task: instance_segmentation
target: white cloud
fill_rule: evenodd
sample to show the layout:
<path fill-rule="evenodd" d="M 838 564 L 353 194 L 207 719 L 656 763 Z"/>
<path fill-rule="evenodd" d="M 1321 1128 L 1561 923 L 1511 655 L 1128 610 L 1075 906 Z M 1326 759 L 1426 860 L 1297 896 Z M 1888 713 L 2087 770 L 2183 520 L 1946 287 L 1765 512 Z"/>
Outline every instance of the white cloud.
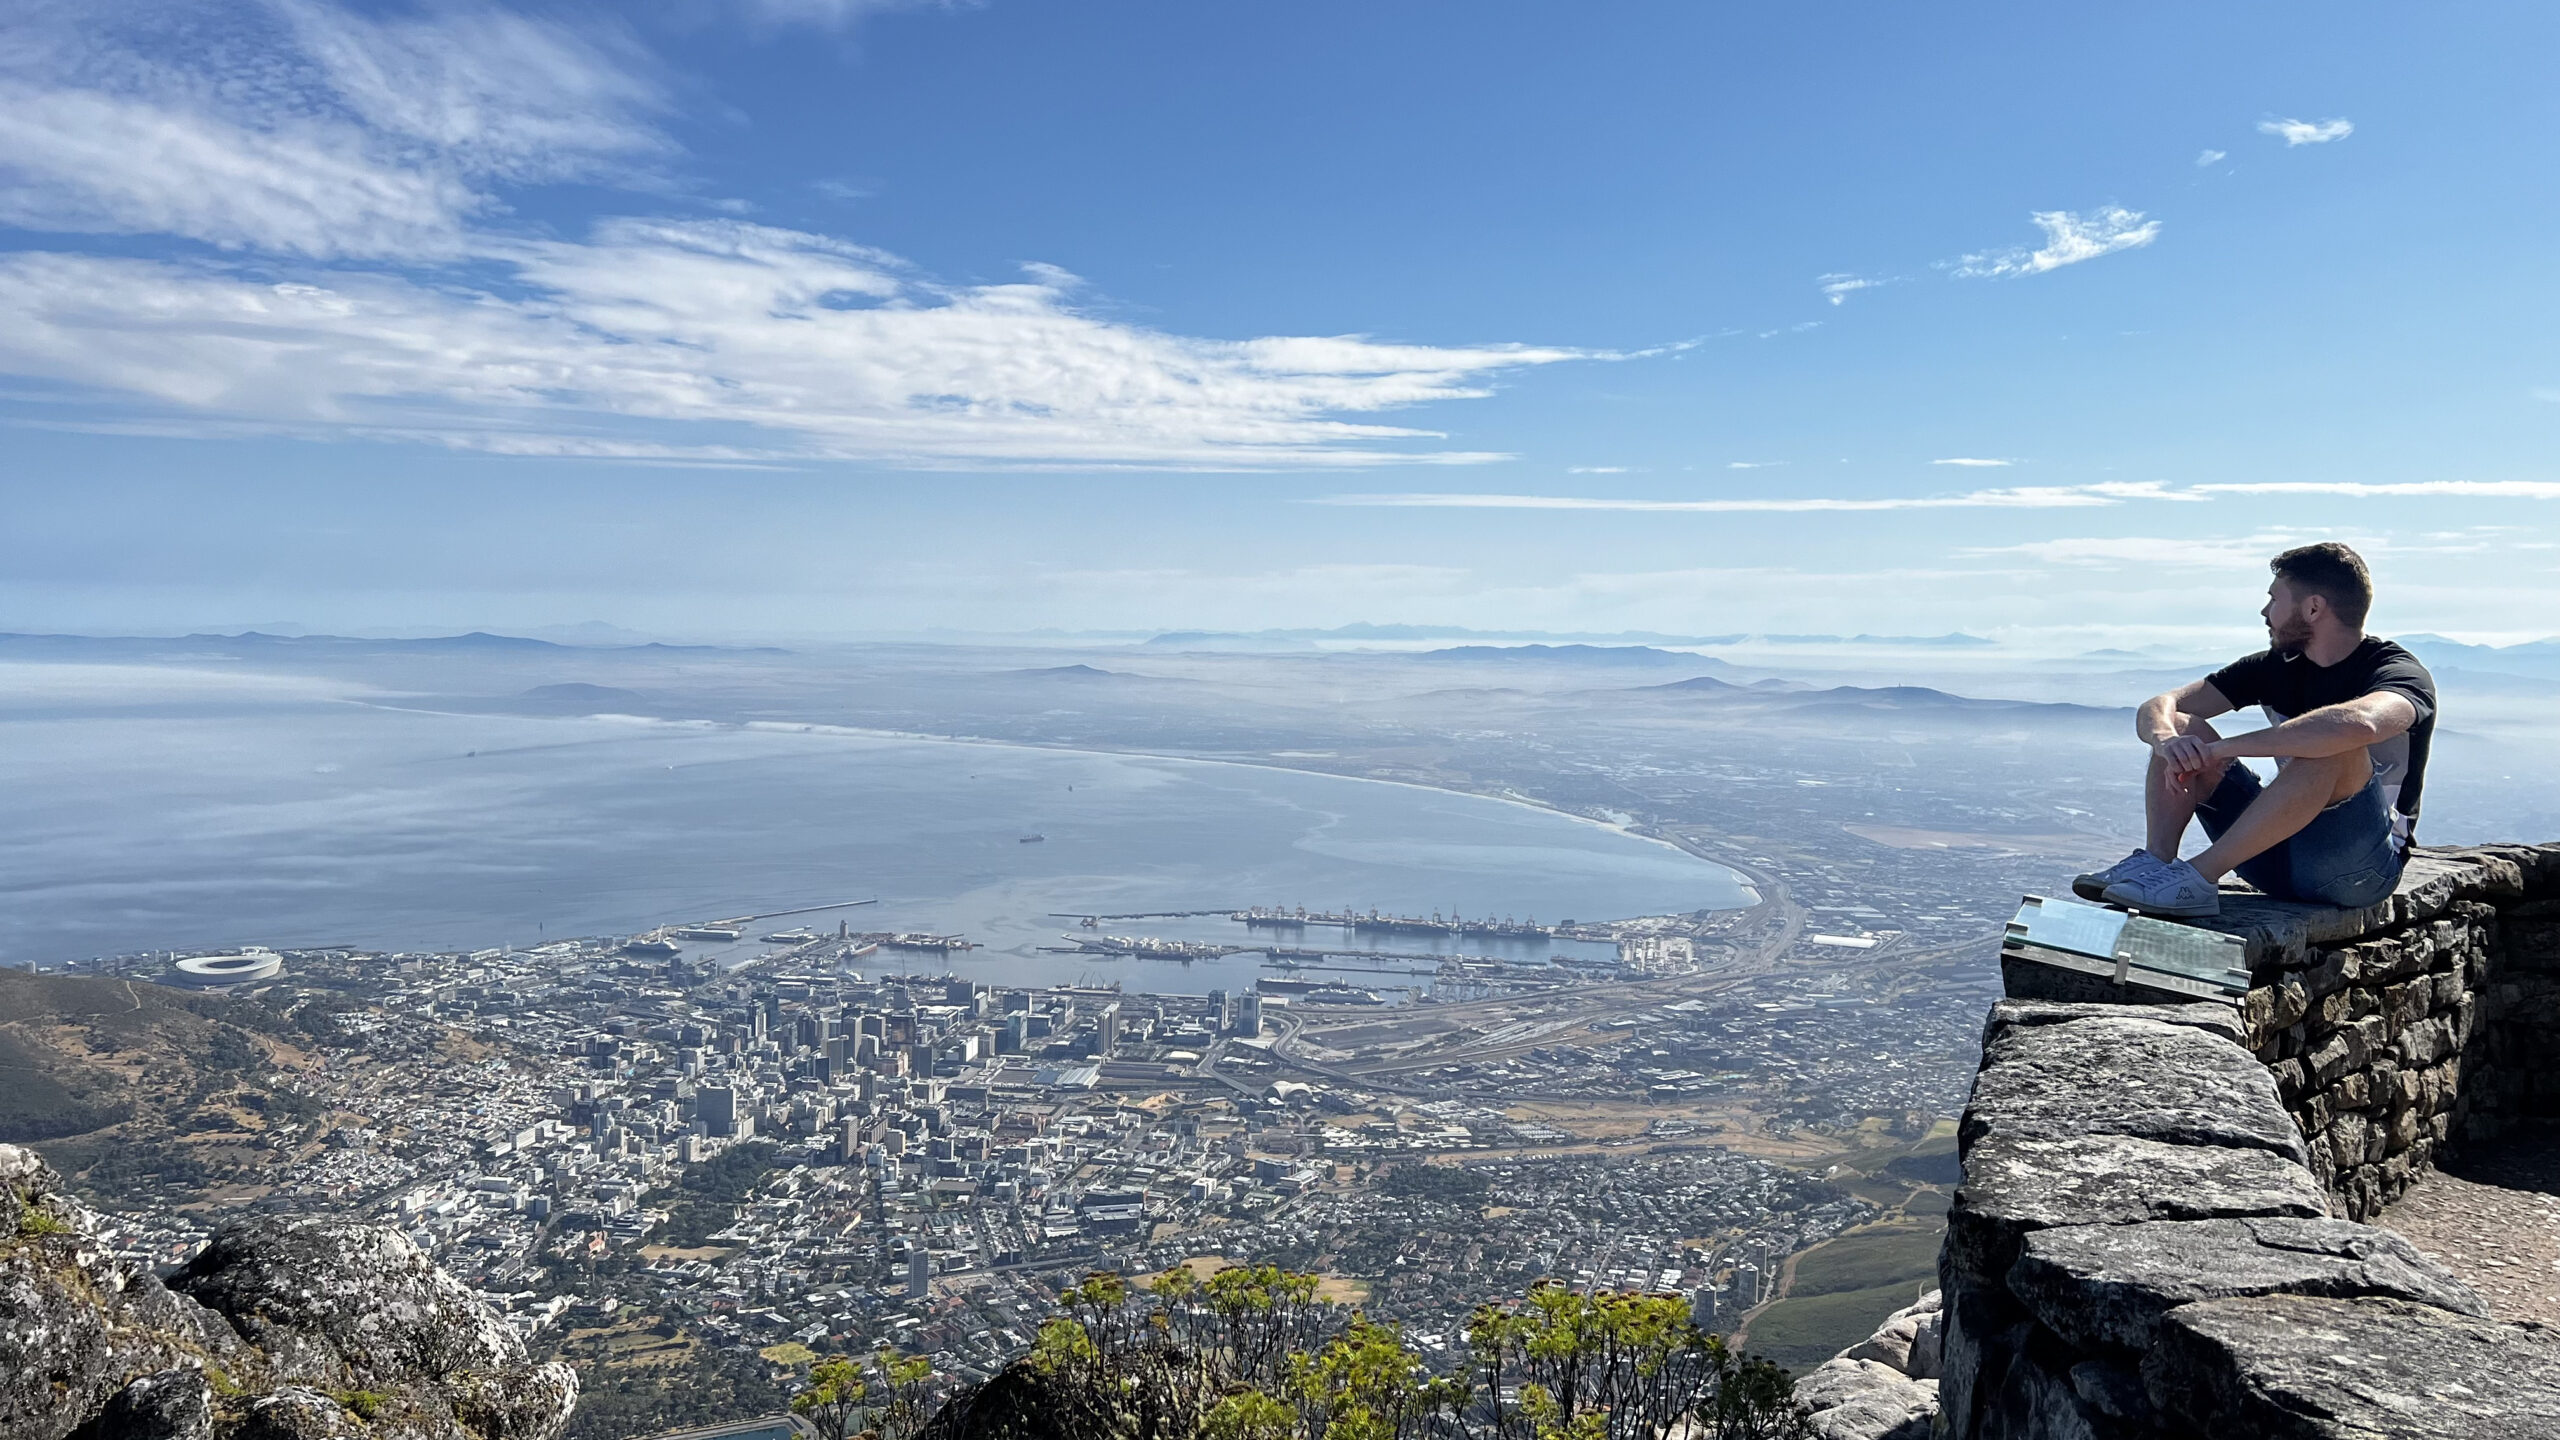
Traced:
<path fill-rule="evenodd" d="M 592 35 L 491 9 L 455 7 L 427 19 L 371 21 L 297 0 L 266 5 L 212 4 L 190 12 L 130 9 L 93 21 L 87 12 L 38 3 L 0 62 L 0 221 L 38 231 L 164 235 L 281 254 L 449 260 L 472 248 L 465 225 L 500 208 L 489 184 L 628 178 L 672 147 L 649 119 L 666 104 L 637 51 L 608 31 Z"/>
<path fill-rule="evenodd" d="M 2348 119 L 2340 118 L 2311 122 L 2288 118 L 2262 121 L 2256 128 L 2262 133 L 2281 138 L 2289 148 L 2312 144 L 2328 143 L 2346 138 L 2353 133 L 2354 126 Z"/>
<path fill-rule="evenodd" d="M 2277 531 L 2245 537 L 2069 537 L 2040 540 L 2005 546 L 1967 549 L 1958 553 L 1971 558 L 2019 557 L 2052 565 L 2107 569 L 2260 569 L 2278 552 L 2302 538 Z"/>
<path fill-rule="evenodd" d="M 1817 277 L 1818 287 L 1829 303 L 1835 306 L 1842 305 L 1850 294 L 1863 290 L 1881 287 L 1892 282 L 1884 279 L 1864 278 L 1849 274 L 1833 273 Z"/>
<path fill-rule="evenodd" d="M 2019 487 L 1930 496 L 1853 497 L 1748 497 L 1680 500 L 1472 493 L 1406 493 L 1338 495 L 1320 498 L 1309 503 L 1350 507 L 1501 509 L 1657 513 L 1783 513 L 1895 511 L 1937 509 L 2035 509 L 2107 507 L 2131 500 L 2177 500 L 2194 498 L 2154 484 L 2136 482 L 2079 486 Z"/>
<path fill-rule="evenodd" d="M 1776 468 L 1785 466 L 1790 462 L 1778 461 L 1733 461 L 1727 463 L 1727 468 L 1737 470 L 1749 470 L 1763 468 Z"/>
<path fill-rule="evenodd" d="M 1982 468 L 2004 468 L 2016 464 L 2013 460 L 1994 458 L 1952 457 L 1932 460 L 1931 465 Z"/>
<path fill-rule="evenodd" d="M 2280 482 L 2210 483 L 2177 487 L 2156 481 L 2110 481 L 2076 485 L 2007 487 L 1937 495 L 1865 497 L 1779 496 L 1677 500 L 1487 493 L 1410 492 L 1327 496 L 1309 503 L 1360 507 L 1500 509 L 1656 513 L 1781 513 L 1898 511 L 1941 509 L 2086 509 L 2141 502 L 2203 504 L 2223 495 L 2325 495 L 2368 498 L 2409 497 L 2560 500 L 2560 481 Z M 2038 541 L 2042 544 L 2102 547 L 2117 541 Z M 2243 541 L 2183 541 L 2202 548 L 2215 544 L 2255 545 L 2258 537 Z M 2026 546 L 1974 554 L 2034 553 Z M 2153 542 L 2124 541 L 2129 546 Z"/>
<path fill-rule="evenodd" d="M 767 25 L 791 25 L 833 30 L 844 30 L 869 15 L 892 11 L 925 8 L 958 8 L 953 0 L 741 0 L 738 6 L 752 21 Z"/>
<path fill-rule="evenodd" d="M 207 265 L 49 254 L 0 257 L 0 370 L 157 400 L 221 422 L 265 422 L 295 433 L 348 433 L 514 453 L 735 460 L 815 458 L 1244 467 L 1481 461 L 1478 452 L 1398 452 L 1380 444 L 1432 438 L 1431 432 L 1340 418 L 1436 400 L 1479 396 L 1493 371 L 1572 358 L 1576 352 L 1508 346 L 1454 348 L 1383 345 L 1357 337 L 1283 337 L 1227 343 L 1167 335 L 1080 314 L 1069 301 L 1073 278 L 1041 271 L 1020 283 L 939 290 L 875 253 L 802 233 L 724 222 L 613 222 L 587 243 L 522 246 L 514 296 L 349 272 L 276 285 Z M 722 425 L 719 442 L 650 422 Z"/>
<path fill-rule="evenodd" d="M 2327 495 L 2364 498 L 2383 497 L 2444 497 L 2549 500 L 2560 499 L 2560 481 L 2479 481 L 2439 480 L 2408 482 L 2348 482 L 2342 481 L 2211 483 L 2191 487 L 2196 494 L 2273 495 Z"/>
<path fill-rule="evenodd" d="M 2194 162 L 2196 168 L 2208 168 L 2217 164 L 2227 158 L 2227 152 L 2217 149 L 2207 148 L 2200 151 Z"/>
<path fill-rule="evenodd" d="M 1371 422 L 1380 411 L 1482 395 L 1499 372 L 1592 355 L 1554 347 L 1405 345 L 1349 336 L 1217 340 L 1170 335 L 1085 312 L 1073 276 L 1035 265 L 1018 284 L 939 286 L 896 257 L 821 235 L 734 222 L 622 217 L 567 241 L 512 225 L 499 187 L 577 181 L 668 191 L 667 91 L 622 32 L 539 21 L 466 1 L 408 18 L 374 20 L 305 0 L 118 12 L 104 23 L 59 0 L 28 0 L 33 10 L 0 55 L 0 222 L 55 233 L 124 233 L 203 243 L 230 254 L 30 251 L 0 255 L 0 369 L 78 399 L 145 404 L 94 422 L 189 432 L 379 437 L 501 452 L 721 463 L 856 459 L 914 463 L 1251 468 L 1486 461 L 1486 452 L 1428 448 L 1438 432 Z M 859 6 L 767 7 L 842 19 Z"/>
<path fill-rule="evenodd" d="M 1629 467 L 1621 466 L 1569 466 L 1567 473 L 1576 474 L 1620 474 L 1629 473 Z"/>
<path fill-rule="evenodd" d="M 2146 219 L 2142 212 L 2111 206 L 2083 213 L 2060 211 L 2033 212 L 2030 219 L 2045 232 L 2045 244 L 2032 250 L 2021 247 L 2005 251 L 1970 254 L 1951 263 L 1954 275 L 1965 278 L 2008 278 L 2037 274 L 2151 243 L 2162 229 L 2159 221 Z"/>

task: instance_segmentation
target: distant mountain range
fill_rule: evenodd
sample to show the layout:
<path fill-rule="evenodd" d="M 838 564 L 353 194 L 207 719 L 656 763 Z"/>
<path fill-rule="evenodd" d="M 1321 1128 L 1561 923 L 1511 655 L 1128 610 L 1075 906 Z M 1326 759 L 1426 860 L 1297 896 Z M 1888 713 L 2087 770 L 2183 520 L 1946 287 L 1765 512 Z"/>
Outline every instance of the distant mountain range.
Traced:
<path fill-rule="evenodd" d="M 1449 626 L 1362 623 L 1323 629 L 1272 629 L 1249 632 L 1182 631 L 1162 633 L 1142 642 L 1150 647 L 1184 649 L 1252 649 L 1289 648 L 1309 642 L 1355 640 L 1398 642 L 1449 639 L 1530 643 L 1603 644 L 1615 647 L 1654 645 L 1695 646 L 1730 646 L 1754 643 L 1793 645 L 1875 645 L 1945 647 L 1991 647 L 1997 642 L 1961 633 L 1927 636 L 1736 633 L 1716 635 L 1683 635 L 1644 631 L 1592 632 L 1502 631 Z"/>
<path fill-rule="evenodd" d="M 1708 672 L 1731 672 L 1733 667 L 1711 657 L 1644 646 L 1606 646 L 1577 644 L 1476 645 L 1430 650 L 1406 657 L 1417 661 L 1512 666 L 1545 665 L 1617 669 L 1674 668 Z"/>
<path fill-rule="evenodd" d="M 2541 680 L 2560 680 L 2560 636 L 2501 647 L 2466 644 L 2429 633 L 2400 637 L 2398 641 L 2432 670 L 2453 673 L 2494 674 Z"/>
<path fill-rule="evenodd" d="M 787 654 L 774 647 L 729 647 L 648 643 L 621 645 L 566 645 L 546 640 L 476 631 L 452 636 L 412 638 L 374 638 L 327 635 L 278 635 L 253 630 L 232 634 L 193 634 L 169 637 L 0 633 L 0 651 L 61 656 L 202 654 L 304 656 L 461 653 L 486 655 L 612 651 L 638 654 L 707 652 Z"/>
<path fill-rule="evenodd" d="M 2118 715 L 2124 707 L 2106 708 L 2061 703 L 1968 697 L 1920 686 L 1810 688 L 1793 682 L 1765 681 L 1746 686 L 1706 676 L 1640 688 L 1632 693 L 1661 696 L 1706 698 L 1773 713 L 1832 713 L 1936 715 L 1961 714 L 1976 716 L 1995 714 L 2071 719 Z"/>

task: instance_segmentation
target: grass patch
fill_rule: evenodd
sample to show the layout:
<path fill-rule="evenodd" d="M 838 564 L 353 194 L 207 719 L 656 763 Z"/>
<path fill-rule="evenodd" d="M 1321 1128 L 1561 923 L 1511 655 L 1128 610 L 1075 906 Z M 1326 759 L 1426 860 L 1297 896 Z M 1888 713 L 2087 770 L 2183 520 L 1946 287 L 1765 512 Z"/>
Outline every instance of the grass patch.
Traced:
<path fill-rule="evenodd" d="M 813 1364 L 817 1358 L 816 1353 L 806 1345 L 793 1341 L 765 1347 L 757 1352 L 760 1358 L 777 1365 L 797 1367 Z"/>
<path fill-rule="evenodd" d="M 1867 1338 L 1887 1316 L 1913 1303 L 1915 1294 L 1912 1284 L 1896 1283 L 1875 1288 L 1787 1298 L 1777 1302 L 1751 1319 L 1746 1343 L 1748 1350 L 1801 1375 L 1839 1352 Z"/>
<path fill-rule="evenodd" d="M 1908 1304 L 1911 1284 L 1935 1282 L 1943 1226 L 1899 1223 L 1846 1233 L 1805 1251 L 1796 1262 L 1790 1298 L 1853 1292 L 1891 1286 L 1900 1288 Z"/>
<path fill-rule="evenodd" d="M 68 1224 L 47 1211 L 30 1206 L 23 1214 L 17 1229 L 21 1237 L 41 1237 L 68 1233 L 71 1228 Z"/>

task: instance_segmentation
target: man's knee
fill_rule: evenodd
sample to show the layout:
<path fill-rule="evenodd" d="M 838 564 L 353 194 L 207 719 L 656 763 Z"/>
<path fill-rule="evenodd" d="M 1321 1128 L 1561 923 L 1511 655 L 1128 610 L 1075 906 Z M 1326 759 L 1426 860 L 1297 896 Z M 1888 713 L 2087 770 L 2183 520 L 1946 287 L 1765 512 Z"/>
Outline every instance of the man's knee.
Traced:
<path fill-rule="evenodd" d="M 2335 804 L 2359 794 L 2371 780 L 2373 767 L 2368 748 L 2360 747 L 2334 755 L 2296 759 L 2289 767 L 2311 766 L 2306 775 L 2325 782 L 2326 804 Z"/>

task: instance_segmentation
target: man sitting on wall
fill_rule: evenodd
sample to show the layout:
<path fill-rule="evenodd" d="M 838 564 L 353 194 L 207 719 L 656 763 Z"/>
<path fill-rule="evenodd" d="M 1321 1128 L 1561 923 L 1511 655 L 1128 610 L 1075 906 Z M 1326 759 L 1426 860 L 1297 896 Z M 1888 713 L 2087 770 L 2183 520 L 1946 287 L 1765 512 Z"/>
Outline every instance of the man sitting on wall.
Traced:
<path fill-rule="evenodd" d="M 2365 562 L 2344 543 L 2326 542 L 2288 550 L 2270 562 L 2274 576 L 2263 611 L 2271 647 L 2143 704 L 2136 714 L 2136 732 L 2151 750 L 2146 787 L 2147 844 L 2113 866 L 2075 879 L 2079 895 L 2173 918 L 2218 915 L 2218 881 L 2232 871 L 2270 897 L 2353 908 L 2374 904 L 2393 892 L 2414 830 L 2437 706 L 2432 677 L 2409 651 L 2362 631 L 2373 593 Z M 2209 721 L 2250 703 L 2261 706 L 2269 727 L 2225 739 Z M 2177 857 L 2190 818 L 2200 820 L 2211 844 L 2188 860 Z M 2277 778 L 2263 785 L 2241 757 L 2273 757 Z"/>

